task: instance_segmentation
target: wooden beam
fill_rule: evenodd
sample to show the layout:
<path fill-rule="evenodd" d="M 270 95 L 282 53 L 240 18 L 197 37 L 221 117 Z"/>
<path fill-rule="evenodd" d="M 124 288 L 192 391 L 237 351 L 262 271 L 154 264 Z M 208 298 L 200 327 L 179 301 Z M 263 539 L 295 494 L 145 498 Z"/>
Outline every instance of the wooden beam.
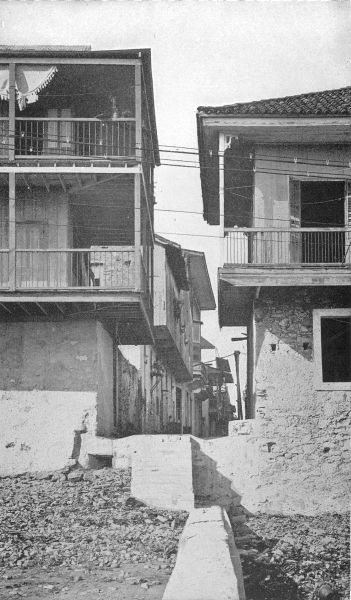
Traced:
<path fill-rule="evenodd" d="M 339 125 L 343 126 L 350 127 L 351 123 L 351 117 L 348 116 L 344 117 L 307 117 L 287 118 L 267 117 L 257 118 L 249 116 L 247 117 L 225 116 L 201 115 L 204 127 L 223 127 L 227 128 L 238 127 L 245 127 L 249 128 L 256 127 L 285 127 L 289 128 L 302 127 L 334 127 Z"/>
<path fill-rule="evenodd" d="M 44 174 L 40 174 L 41 178 L 46 189 L 49 194 L 50 192 L 50 185 L 48 181 L 46 176 Z"/>
<path fill-rule="evenodd" d="M 48 312 L 45 310 L 44 309 L 41 305 L 41 304 L 37 302 L 36 304 L 37 306 L 44 315 L 48 316 Z"/>
<path fill-rule="evenodd" d="M 51 64 L 55 65 L 64 64 L 71 64 L 75 65 L 84 64 L 88 65 L 90 64 L 95 65 L 99 64 L 122 65 L 131 65 L 140 64 L 140 59 L 131 59 L 109 58 L 82 58 L 70 57 L 72 58 L 58 56 L 54 57 L 43 56 L 41 57 L 39 51 L 36 57 L 15 57 L 11 56 L 11 60 L 13 63 L 28 64 Z M 9 64 L 9 57 L 3 56 L 0 59 L 0 64 Z"/>
<path fill-rule="evenodd" d="M 12 314 L 12 311 L 2 303 L 0 303 L 1 308 L 2 308 L 10 314 Z"/>
<path fill-rule="evenodd" d="M 141 181 L 140 183 L 141 175 L 135 175 L 134 184 L 134 241 L 135 253 L 134 257 L 135 267 L 135 291 L 141 291 Z"/>
<path fill-rule="evenodd" d="M 20 303 L 18 303 L 18 306 L 29 316 L 31 316 L 31 314 L 29 310 L 24 306 Z"/>
<path fill-rule="evenodd" d="M 64 192 L 67 192 L 67 187 L 61 175 L 59 174 L 58 173 L 58 178 L 62 187 Z"/>
<path fill-rule="evenodd" d="M 9 173 L 9 221 L 8 225 L 9 247 L 8 263 L 9 275 L 9 286 L 10 290 L 14 290 L 16 283 L 16 256 L 15 252 L 16 246 L 16 229 L 15 225 L 16 217 L 15 203 L 16 189 L 15 191 L 16 183 L 16 177 L 15 173 Z"/>
<path fill-rule="evenodd" d="M 46 173 L 57 174 L 58 172 L 62 174 L 67 173 L 103 174 L 119 174 L 128 175 L 141 173 L 141 165 L 125 166 L 79 166 L 60 166 L 62 165 L 45 166 L 35 165 L 26 166 L 18 164 L 15 166 L 0 166 L 0 173 Z"/>
<path fill-rule="evenodd" d="M 141 64 L 137 64 L 135 67 L 135 116 L 136 120 L 135 125 L 135 145 L 136 159 L 141 162 L 142 152 L 142 115 L 141 98 L 142 92 L 141 69 Z"/>
<path fill-rule="evenodd" d="M 284 286 L 288 287 L 319 286 L 351 286 L 351 269 L 347 268 L 323 269 L 325 268 L 306 269 L 302 268 L 270 269 L 265 268 L 261 270 L 244 267 L 239 269 L 228 269 L 224 268 L 219 270 L 219 277 L 221 281 L 224 281 L 237 288 L 244 287 L 267 287 Z"/>
<path fill-rule="evenodd" d="M 66 311 L 65 310 L 59 303 L 55 303 L 56 308 L 60 311 L 58 312 L 61 312 L 62 315 L 64 315 Z"/>
<path fill-rule="evenodd" d="M 73 305 L 79 303 L 112 303 L 120 305 L 128 304 L 135 305 L 140 304 L 140 293 L 134 291 L 126 292 L 110 291 L 112 292 L 97 292 L 95 287 L 94 291 L 86 293 L 82 292 L 76 292 L 72 290 L 68 290 L 64 292 L 58 292 L 54 290 L 51 292 L 45 292 L 41 291 L 28 293 L 28 292 L 0 292 L 0 302 L 20 302 L 33 303 L 40 302 L 41 304 L 50 303 L 64 303 L 69 305 Z"/>

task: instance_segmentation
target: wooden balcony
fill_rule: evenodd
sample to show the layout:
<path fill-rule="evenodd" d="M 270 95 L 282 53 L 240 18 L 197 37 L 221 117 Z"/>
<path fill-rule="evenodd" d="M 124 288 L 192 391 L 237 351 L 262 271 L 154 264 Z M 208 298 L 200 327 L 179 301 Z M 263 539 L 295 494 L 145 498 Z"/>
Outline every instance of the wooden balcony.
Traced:
<path fill-rule="evenodd" d="M 219 318 L 221 326 L 232 325 L 239 326 L 248 325 L 250 317 L 250 309 L 253 300 L 260 292 L 260 287 L 336 286 L 351 286 L 351 228 L 343 227 L 330 228 L 237 228 L 225 229 L 223 256 L 223 267 L 219 269 Z"/>
<path fill-rule="evenodd" d="M 334 227 L 336 228 L 292 228 L 288 229 L 266 228 L 234 228 L 225 230 L 225 242 L 224 263 L 229 265 L 262 266 L 298 266 L 302 267 L 309 266 L 339 266 L 343 267 L 351 265 L 351 228 Z"/>
<path fill-rule="evenodd" d="M 136 160 L 138 155 L 136 145 L 136 118 L 123 118 L 111 120 L 103 120 L 95 118 L 85 119 L 72 118 L 68 119 L 36 118 L 15 118 L 15 136 L 14 141 L 9 134 L 8 119 L 1 118 L 0 123 L 0 156 L 6 158 L 9 154 L 9 148 L 14 146 L 15 158 L 70 158 L 119 159 L 123 161 Z"/>
<path fill-rule="evenodd" d="M 152 341 L 152 300 L 146 268 L 141 255 L 132 246 L 105 249 L 101 248 L 47 249 L 16 249 L 13 253 L 6 249 L 0 249 L 0 318 L 34 317 L 47 315 L 51 318 L 57 316 L 61 318 L 76 315 L 80 312 L 84 315 L 99 315 L 106 319 L 120 319 L 119 338 L 125 343 L 145 343 Z"/>

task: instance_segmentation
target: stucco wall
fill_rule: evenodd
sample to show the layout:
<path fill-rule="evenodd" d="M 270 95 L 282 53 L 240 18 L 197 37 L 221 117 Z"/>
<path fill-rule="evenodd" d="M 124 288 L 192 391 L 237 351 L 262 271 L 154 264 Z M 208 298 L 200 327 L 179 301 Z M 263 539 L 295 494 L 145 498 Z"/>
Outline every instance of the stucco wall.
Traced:
<path fill-rule="evenodd" d="M 113 430 L 113 357 L 111 337 L 98 321 L 91 320 L 59 322 L 0 322 L 0 457 L 2 466 L 0 474 L 22 472 L 26 470 L 40 470 L 60 468 L 71 455 L 75 437 L 75 430 L 81 428 L 82 419 L 87 415 L 91 432 L 107 435 Z"/>
<path fill-rule="evenodd" d="M 113 346 L 112 337 L 104 328 L 100 322 L 96 322 L 96 337 L 97 359 L 96 379 L 97 391 L 97 431 L 98 435 L 110 435 L 114 430 L 114 409 L 113 386 Z"/>
<path fill-rule="evenodd" d="M 96 389 L 97 350 L 96 345 L 96 323 L 92 321 L 71 321 L 62 322 L 0 322 L 0 390 L 38 390 L 87 391 Z"/>

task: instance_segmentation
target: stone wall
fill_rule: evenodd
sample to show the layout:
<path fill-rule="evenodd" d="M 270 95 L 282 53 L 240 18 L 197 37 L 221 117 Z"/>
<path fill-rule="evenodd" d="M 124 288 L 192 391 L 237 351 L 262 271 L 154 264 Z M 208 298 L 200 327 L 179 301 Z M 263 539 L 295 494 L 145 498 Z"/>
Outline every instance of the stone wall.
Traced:
<path fill-rule="evenodd" d="M 256 352 L 255 360 L 256 400 L 256 419 L 244 422 L 235 421 L 229 424 L 230 437 L 217 440 L 197 440 L 195 446 L 194 490 L 196 495 L 201 495 L 225 506 L 236 503 L 239 495 L 243 507 L 253 512 L 261 512 L 316 514 L 320 512 L 343 512 L 347 510 L 351 479 L 349 437 L 351 421 L 351 390 L 318 390 L 315 383 L 315 367 L 313 328 L 313 309 L 336 308 L 347 308 L 351 306 L 349 288 L 296 288 L 284 289 L 274 288 L 262 290 L 255 306 Z"/>

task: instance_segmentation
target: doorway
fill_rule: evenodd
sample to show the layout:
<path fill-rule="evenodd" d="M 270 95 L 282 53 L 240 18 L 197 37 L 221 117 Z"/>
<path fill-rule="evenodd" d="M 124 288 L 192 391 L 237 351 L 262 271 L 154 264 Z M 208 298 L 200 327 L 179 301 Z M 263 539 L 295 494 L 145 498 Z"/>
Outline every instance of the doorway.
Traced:
<path fill-rule="evenodd" d="M 341 228 L 345 226 L 345 183 L 341 181 L 301 181 L 301 228 L 319 228 L 319 232 L 309 232 L 302 236 L 302 260 L 306 263 L 338 263 L 343 261 L 345 247 L 345 233 L 341 231 L 327 231 L 327 228 Z"/>

